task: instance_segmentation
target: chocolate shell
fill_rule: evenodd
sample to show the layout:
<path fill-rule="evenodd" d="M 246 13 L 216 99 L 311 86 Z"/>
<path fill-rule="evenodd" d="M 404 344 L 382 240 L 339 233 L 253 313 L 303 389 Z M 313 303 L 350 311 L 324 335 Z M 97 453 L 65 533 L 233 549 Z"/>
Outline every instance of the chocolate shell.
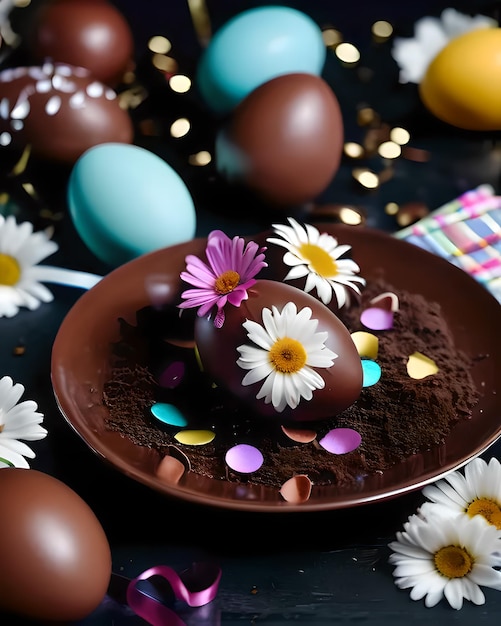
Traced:
<path fill-rule="evenodd" d="M 64 64 L 47 63 L 42 66 L 17 67 L 0 72 L 0 132 L 2 136 L 2 145 L 21 149 L 30 144 L 34 154 L 41 158 L 72 164 L 88 149 L 98 144 L 111 142 L 122 143 L 132 143 L 134 133 L 131 119 L 127 111 L 121 108 L 115 91 L 97 80 L 88 70 Z"/>
<path fill-rule="evenodd" d="M 37 470 L 14 467 L 3 467 L 0 473 L 0 507 L 5 513 L 0 520 L 0 552 L 2 564 L 0 571 L 0 609 L 48 623 L 68 624 L 85 618 L 96 609 L 105 597 L 111 574 L 111 551 L 105 532 L 90 506 L 66 484 L 50 475 Z M 1 623 L 23 623 L 12 618 Z"/>
<path fill-rule="evenodd" d="M 114 86 L 121 82 L 126 71 L 132 69 L 134 48 L 133 35 L 128 23 L 123 14 L 112 4 L 103 0 L 52 0 L 43 3 L 35 15 L 34 23 L 27 43 L 36 61 L 42 63 L 48 60 L 65 63 L 88 69 L 98 81 Z"/>
<path fill-rule="evenodd" d="M 226 389 L 258 415 L 278 419 L 282 422 L 317 421 L 333 417 L 352 405 L 360 395 L 363 375 L 360 357 L 349 332 L 336 315 L 314 297 L 290 285 L 267 280 L 257 280 L 255 285 L 248 292 L 248 298 L 238 307 L 227 305 L 225 309 L 225 320 L 222 328 L 215 328 L 213 317 L 205 318 L 198 317 L 195 324 L 195 339 L 203 368 L 216 384 Z M 278 413 L 271 404 L 265 404 L 264 399 L 257 400 L 256 396 L 264 381 L 245 386 L 241 384 L 246 372 L 236 363 L 239 356 L 238 347 L 244 344 L 250 344 L 246 330 L 242 325 L 247 319 L 262 324 L 262 309 L 274 305 L 280 310 L 290 301 L 296 304 L 298 311 L 306 307 L 312 308 L 312 319 L 318 320 L 317 332 L 327 331 L 328 335 L 325 346 L 338 355 L 331 367 L 316 369 L 325 380 L 325 388 L 314 391 L 312 399 L 308 401 L 303 398 L 295 409 L 288 407 Z"/>
<path fill-rule="evenodd" d="M 225 126 L 221 128 L 216 139 L 216 160 L 218 171 L 231 182 L 246 185 L 278 209 L 310 201 L 326 189 L 338 170 L 341 158 L 344 133 L 342 116 L 338 100 L 329 85 L 320 77 L 311 74 L 296 73 L 280 76 L 268 81 L 254 90 L 236 107 Z"/>

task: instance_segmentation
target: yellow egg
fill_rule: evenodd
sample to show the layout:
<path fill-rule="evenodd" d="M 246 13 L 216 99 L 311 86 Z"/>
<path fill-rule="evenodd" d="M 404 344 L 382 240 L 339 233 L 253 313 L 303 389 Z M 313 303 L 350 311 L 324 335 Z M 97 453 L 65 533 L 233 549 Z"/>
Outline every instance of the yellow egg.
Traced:
<path fill-rule="evenodd" d="M 488 131 L 501 129 L 501 28 L 481 28 L 466 33 L 450 41 L 431 62 L 425 75 L 419 86 L 420 96 L 424 104 L 433 115 L 445 122 L 465 130 Z"/>

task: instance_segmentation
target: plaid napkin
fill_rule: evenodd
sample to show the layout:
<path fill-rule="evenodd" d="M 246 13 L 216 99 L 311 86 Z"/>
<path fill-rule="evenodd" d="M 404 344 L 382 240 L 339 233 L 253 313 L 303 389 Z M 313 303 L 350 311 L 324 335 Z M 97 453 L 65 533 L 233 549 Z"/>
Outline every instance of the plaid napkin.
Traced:
<path fill-rule="evenodd" d="M 501 303 L 501 196 L 494 195 L 494 189 L 489 185 L 481 185 L 475 189 L 468 191 L 444 205 L 410 226 L 394 233 L 397 238 L 405 240 L 442 257 L 467 272 L 486 287 Z"/>

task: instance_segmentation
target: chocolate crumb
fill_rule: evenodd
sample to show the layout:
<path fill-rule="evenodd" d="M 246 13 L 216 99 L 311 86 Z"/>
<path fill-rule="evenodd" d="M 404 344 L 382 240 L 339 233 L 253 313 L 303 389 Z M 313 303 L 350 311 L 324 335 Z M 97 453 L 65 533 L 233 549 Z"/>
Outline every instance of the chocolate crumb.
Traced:
<path fill-rule="evenodd" d="M 286 437 L 278 423 L 256 417 L 212 384 L 200 370 L 193 348 L 179 346 L 162 339 L 163 331 L 173 318 L 172 310 L 163 312 L 147 307 L 138 312 L 135 326 L 120 320 L 122 340 L 115 345 L 112 374 L 105 386 L 104 402 L 109 412 L 105 427 L 130 438 L 136 445 L 154 448 L 164 455 L 172 444 L 182 450 L 190 461 L 191 471 L 217 480 L 244 481 L 278 488 L 295 474 L 306 474 L 314 485 L 348 485 L 361 476 L 382 472 L 413 454 L 441 445 L 456 422 L 470 418 L 479 396 L 470 371 L 481 354 L 470 357 L 456 348 L 439 304 L 427 301 L 420 295 L 398 290 L 399 310 L 395 313 L 393 329 L 373 332 L 380 340 L 377 360 L 383 373 L 378 383 L 363 389 L 356 403 L 336 417 L 313 425 L 319 435 L 313 443 L 299 444 Z M 209 445 L 195 447 L 181 444 L 174 438 L 178 429 L 163 426 L 151 415 L 151 406 L 158 401 L 174 404 L 186 416 L 190 428 L 212 429 L 217 435 Z M 260 448 L 265 460 L 261 468 L 246 478 L 227 467 L 224 460 L 226 450 L 237 443 L 250 443 Z M 358 449 L 343 455 L 333 455 L 317 443 L 329 430 L 337 427 L 353 428 L 361 434 L 362 441 Z M 397 293 L 392 286 L 379 280 L 367 286 L 360 301 L 338 315 L 350 331 L 367 330 L 360 322 L 360 314 L 375 296 L 388 291 Z M 412 379 L 406 369 L 408 357 L 415 352 L 420 352 L 435 361 L 439 372 L 420 380 Z M 172 360 L 184 361 L 186 375 L 177 387 L 170 389 L 160 386 L 156 380 L 163 365 Z"/>

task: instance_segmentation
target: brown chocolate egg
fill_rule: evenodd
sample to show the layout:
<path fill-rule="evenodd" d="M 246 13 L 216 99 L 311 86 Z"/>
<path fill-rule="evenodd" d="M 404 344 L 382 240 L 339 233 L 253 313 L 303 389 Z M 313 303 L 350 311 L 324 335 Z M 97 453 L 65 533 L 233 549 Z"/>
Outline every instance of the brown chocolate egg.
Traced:
<path fill-rule="evenodd" d="M 260 416 L 279 419 L 281 423 L 289 421 L 315 421 L 333 417 L 352 405 L 360 395 L 363 379 L 361 360 L 350 334 L 338 317 L 317 299 L 301 290 L 289 285 L 263 279 L 258 281 L 248 292 L 248 298 L 238 307 L 227 305 L 225 309 L 225 321 L 221 328 L 215 327 L 213 318 L 197 317 L 195 324 L 195 340 L 203 368 L 216 384 L 226 389 Z M 253 345 L 242 324 L 248 319 L 263 325 L 262 310 L 266 307 L 270 309 L 274 305 L 281 311 L 288 302 L 295 302 L 298 312 L 308 306 L 312 311 L 311 319 L 319 321 L 315 332 L 327 332 L 325 346 L 337 355 L 330 367 L 312 368 L 321 375 L 325 382 L 324 388 L 314 390 L 311 400 L 302 399 L 294 410 L 288 406 L 279 413 L 272 404 L 256 397 L 263 384 L 263 380 L 244 386 L 242 381 L 248 370 L 242 369 L 237 363 L 240 354 L 237 348 L 244 344 Z"/>
<path fill-rule="evenodd" d="M 38 620 L 72 621 L 82 619 L 94 611 L 105 597 L 111 574 L 111 554 L 109 544 L 103 529 L 94 513 L 78 494 L 61 481 L 49 475 L 33 469 L 3 468 L 0 472 L 0 570 L 0 609 Z"/>
<path fill-rule="evenodd" d="M 128 23 L 125 18 L 115 6 L 103 0 L 56 0 L 44 3 L 35 16 L 33 27 L 29 42 L 34 58 L 39 62 L 49 60 L 87 68 L 97 80 L 110 85 L 119 83 L 127 69 L 132 68 L 133 50 L 133 36 Z"/>
<path fill-rule="evenodd" d="M 295 73 L 283 75 L 266 82 L 251 92 L 234 110 L 228 122 L 217 134 L 215 148 L 217 169 L 230 182 L 247 185 L 259 195 L 279 208 L 285 205 L 299 205 L 311 200 L 326 189 L 340 166 L 344 134 L 342 116 L 338 101 L 330 86 L 321 77 L 311 74 Z"/>
<path fill-rule="evenodd" d="M 133 126 L 129 114 L 119 106 L 117 96 L 113 89 L 96 80 L 86 69 L 63 64 L 46 63 L 42 66 L 18 67 L 0 72 L 0 146 L 10 146 L 22 149 L 29 144 L 36 155 L 50 160 L 73 163 L 88 149 L 98 144 L 111 142 L 122 143 L 131 143 L 133 138 Z"/>

